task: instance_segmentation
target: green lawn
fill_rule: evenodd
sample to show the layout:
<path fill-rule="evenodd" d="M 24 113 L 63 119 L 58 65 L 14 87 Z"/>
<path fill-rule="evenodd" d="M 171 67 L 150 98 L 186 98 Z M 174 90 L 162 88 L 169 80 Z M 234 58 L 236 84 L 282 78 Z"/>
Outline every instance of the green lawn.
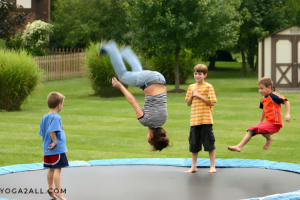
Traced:
<path fill-rule="evenodd" d="M 64 129 L 66 133 L 69 160 L 89 160 L 123 158 L 191 158 L 191 154 L 188 149 L 188 144 L 190 109 L 185 102 L 185 93 L 168 93 L 168 120 L 164 127 L 167 131 L 173 146 L 160 152 L 154 153 L 147 151 L 151 148 L 146 139 L 147 129 L 139 123 L 132 108 L 124 97 L 110 98 L 102 98 L 95 96 L 87 78 L 75 78 L 73 79 L 43 82 L 36 93 L 29 98 L 27 103 L 23 105 L 21 111 L 13 112 L 0 112 L 0 166 L 30 163 L 43 162 L 42 139 L 38 134 L 40 120 L 48 111 L 46 100 L 48 93 L 52 91 L 58 91 L 66 96 L 64 107 L 60 114 L 62 118 Z M 269 150 L 262 150 L 265 140 L 262 136 L 255 136 L 244 148 L 241 153 L 227 151 L 227 145 L 234 145 L 240 142 L 246 132 L 247 128 L 258 123 L 261 115 L 261 109 L 258 108 L 261 97 L 257 89 L 257 76 L 250 75 L 242 76 L 238 68 L 232 69 L 222 68 L 223 63 L 217 63 L 221 70 L 209 71 L 206 81 L 214 86 L 218 101 L 213 110 L 214 122 L 214 132 L 216 139 L 216 158 L 232 158 L 259 159 L 300 164 L 300 147 L 299 143 L 300 139 L 299 129 L 300 111 L 299 94 L 284 94 L 289 100 L 291 104 L 291 123 L 284 122 L 284 127 L 279 133 L 275 134 L 273 142 Z M 136 97 L 142 107 L 144 98 L 142 90 L 130 86 L 129 89 Z M 181 89 L 187 89 L 189 84 L 194 83 L 192 77 L 187 83 L 180 86 Z M 198 154 L 200 158 L 208 158 L 208 152 L 202 152 Z M 168 85 L 168 90 L 174 89 L 174 85 Z M 285 112 L 284 106 L 281 111 Z"/>

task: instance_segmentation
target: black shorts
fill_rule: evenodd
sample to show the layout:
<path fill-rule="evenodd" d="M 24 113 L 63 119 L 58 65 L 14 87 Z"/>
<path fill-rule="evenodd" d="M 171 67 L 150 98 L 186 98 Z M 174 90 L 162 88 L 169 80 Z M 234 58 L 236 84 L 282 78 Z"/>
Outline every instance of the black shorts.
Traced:
<path fill-rule="evenodd" d="M 69 166 L 68 160 L 66 154 L 67 153 L 63 153 L 59 154 L 46 156 L 44 156 L 44 167 L 47 168 L 60 168 Z"/>
<path fill-rule="evenodd" d="M 214 144 L 215 142 L 215 138 L 213 132 L 212 124 L 202 124 L 204 125 L 192 126 L 190 128 L 189 142 L 190 146 L 189 149 L 191 153 L 196 153 L 202 150 L 202 144 L 204 147 L 204 151 L 212 151 L 216 149 Z"/>

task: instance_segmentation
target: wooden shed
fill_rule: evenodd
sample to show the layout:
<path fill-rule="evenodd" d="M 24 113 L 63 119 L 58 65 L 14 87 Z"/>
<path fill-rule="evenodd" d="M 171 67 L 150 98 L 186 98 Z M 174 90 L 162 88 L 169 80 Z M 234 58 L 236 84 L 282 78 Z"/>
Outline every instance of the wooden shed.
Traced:
<path fill-rule="evenodd" d="M 272 79 L 276 91 L 281 92 L 300 92 L 300 27 L 296 25 L 292 25 L 285 28 L 275 32 L 265 37 L 258 39 L 258 78 L 264 77 L 268 77 Z"/>

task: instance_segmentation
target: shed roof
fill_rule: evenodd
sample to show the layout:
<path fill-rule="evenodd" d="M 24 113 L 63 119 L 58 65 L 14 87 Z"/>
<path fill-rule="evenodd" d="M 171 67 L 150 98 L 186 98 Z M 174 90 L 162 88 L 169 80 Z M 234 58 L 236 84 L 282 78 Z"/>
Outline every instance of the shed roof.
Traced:
<path fill-rule="evenodd" d="M 300 28 L 300 26 L 299 26 L 295 24 L 288 26 L 284 28 L 274 32 L 264 37 L 258 39 L 258 42 L 263 40 L 265 38 L 276 34 L 291 27 L 294 26 L 296 26 Z"/>

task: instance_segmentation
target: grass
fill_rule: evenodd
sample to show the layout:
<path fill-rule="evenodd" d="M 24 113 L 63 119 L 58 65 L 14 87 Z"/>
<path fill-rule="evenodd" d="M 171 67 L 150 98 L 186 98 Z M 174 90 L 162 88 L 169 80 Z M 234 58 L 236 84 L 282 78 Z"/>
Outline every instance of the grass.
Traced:
<path fill-rule="evenodd" d="M 6 48 L 5 44 L 5 40 L 4 39 L 0 39 L 0 50 L 2 48 Z"/>
<path fill-rule="evenodd" d="M 49 92 L 54 91 L 60 92 L 66 96 L 64 107 L 60 114 L 62 118 L 63 126 L 66 133 L 69 160 L 91 160 L 121 158 L 191 158 L 191 154 L 188 149 L 188 144 L 190 109 L 185 102 L 185 93 L 168 93 L 168 120 L 164 126 L 174 146 L 159 152 L 154 153 L 147 151 L 151 148 L 146 139 L 147 129 L 139 123 L 132 108 L 124 97 L 108 98 L 101 98 L 93 95 L 93 91 L 87 78 L 74 78 L 72 79 L 44 82 L 40 87 L 38 92 L 28 99 L 27 103 L 21 107 L 21 111 L 15 112 L 0 112 L 0 166 L 43 162 L 42 139 L 38 134 L 40 121 L 44 114 L 48 112 L 46 98 Z M 228 158 L 259 159 L 300 164 L 300 148 L 299 143 L 300 137 L 298 133 L 300 114 L 299 94 L 284 94 L 289 100 L 291 104 L 291 123 L 284 122 L 284 128 L 274 135 L 271 147 L 268 151 L 261 149 L 266 140 L 261 136 L 254 137 L 243 149 L 241 153 L 228 151 L 226 146 L 238 144 L 245 134 L 248 127 L 257 124 L 261 115 L 261 111 L 258 107 L 261 97 L 257 90 L 257 77 L 253 75 L 242 76 L 238 68 L 229 69 L 218 63 L 220 70 L 209 71 L 206 81 L 214 86 L 218 102 L 214 107 L 213 113 L 214 119 L 214 132 L 216 139 L 216 158 Z M 142 90 L 132 87 L 128 89 L 134 94 L 141 106 L 144 98 Z M 181 89 L 187 89 L 189 84 L 194 83 L 192 78 L 185 84 L 180 86 Z M 208 158 L 208 152 L 199 152 L 199 158 Z M 168 85 L 168 90 L 174 89 L 174 85 Z M 282 111 L 284 115 L 285 110 L 283 105 Z"/>

